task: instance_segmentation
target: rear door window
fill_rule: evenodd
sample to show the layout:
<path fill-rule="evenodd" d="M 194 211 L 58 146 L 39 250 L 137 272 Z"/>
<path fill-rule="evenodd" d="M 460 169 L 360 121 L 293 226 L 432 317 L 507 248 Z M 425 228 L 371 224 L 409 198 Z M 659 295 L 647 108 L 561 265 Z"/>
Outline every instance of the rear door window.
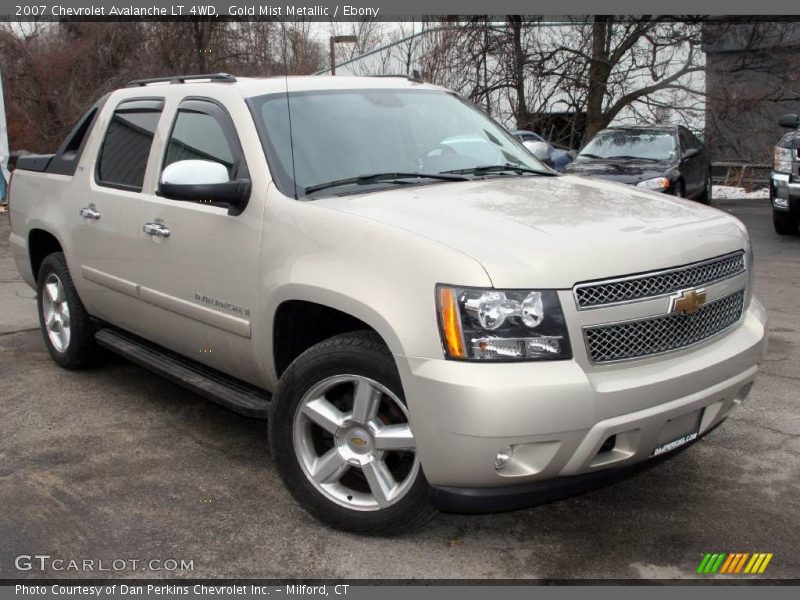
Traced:
<path fill-rule="evenodd" d="M 132 100 L 121 103 L 114 112 L 98 156 L 96 172 L 96 182 L 101 185 L 138 192 L 142 190 L 147 164 L 154 136 L 163 107 L 163 100 Z"/>

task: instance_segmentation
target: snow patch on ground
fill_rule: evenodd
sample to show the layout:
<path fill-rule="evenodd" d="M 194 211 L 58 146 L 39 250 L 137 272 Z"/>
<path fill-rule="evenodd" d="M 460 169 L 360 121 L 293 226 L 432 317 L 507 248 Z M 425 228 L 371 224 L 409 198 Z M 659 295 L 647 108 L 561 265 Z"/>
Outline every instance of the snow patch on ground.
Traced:
<path fill-rule="evenodd" d="M 744 188 L 738 187 L 719 185 L 713 185 L 713 200 L 720 200 L 743 199 L 769 199 L 769 190 L 766 188 L 758 189 L 748 193 Z"/>

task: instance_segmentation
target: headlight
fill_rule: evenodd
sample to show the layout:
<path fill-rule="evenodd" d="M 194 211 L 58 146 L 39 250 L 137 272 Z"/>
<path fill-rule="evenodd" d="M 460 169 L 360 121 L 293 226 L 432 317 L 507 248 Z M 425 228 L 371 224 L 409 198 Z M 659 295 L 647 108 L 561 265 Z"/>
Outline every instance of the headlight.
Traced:
<path fill-rule="evenodd" d="M 437 305 L 441 335 L 447 358 L 474 360 L 520 360 L 565 359 L 572 357 L 565 320 L 556 292 L 552 290 L 503 290 L 453 287 L 440 285 L 437 289 Z"/>
<path fill-rule="evenodd" d="M 658 178 L 653 178 L 642 181 L 636 184 L 636 187 L 657 191 L 665 191 L 669 189 L 671 184 L 669 179 L 665 177 L 656 177 Z"/>
<path fill-rule="evenodd" d="M 792 171 L 792 163 L 793 159 L 792 154 L 792 150 L 787 148 L 775 147 L 774 154 L 774 172 L 790 174 Z"/>

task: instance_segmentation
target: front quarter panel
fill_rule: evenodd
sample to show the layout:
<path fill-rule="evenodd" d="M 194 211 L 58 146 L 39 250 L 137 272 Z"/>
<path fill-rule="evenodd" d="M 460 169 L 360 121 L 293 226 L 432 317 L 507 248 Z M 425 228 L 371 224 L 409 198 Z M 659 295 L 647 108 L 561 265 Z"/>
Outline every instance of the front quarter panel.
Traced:
<path fill-rule="evenodd" d="M 393 353 L 432 358 L 443 358 L 435 307 L 435 287 L 438 282 L 472 286 L 491 286 L 491 280 L 477 261 L 438 242 L 363 217 L 347 214 L 311 201 L 300 201 L 284 197 L 273 185 L 268 194 L 262 249 L 261 285 L 264 295 L 262 322 L 268 331 L 261 344 L 272 343 L 273 317 L 281 303 L 290 300 L 301 300 L 321 304 L 347 313 L 365 322 L 380 334 Z M 259 351 L 264 371 L 273 385 L 277 380 L 271 348 L 261 347 Z"/>

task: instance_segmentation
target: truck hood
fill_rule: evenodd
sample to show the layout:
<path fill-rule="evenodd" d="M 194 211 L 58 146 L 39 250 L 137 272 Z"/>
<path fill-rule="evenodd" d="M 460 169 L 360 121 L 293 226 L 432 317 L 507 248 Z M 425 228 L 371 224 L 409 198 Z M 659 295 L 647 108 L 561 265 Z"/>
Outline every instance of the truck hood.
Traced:
<path fill-rule="evenodd" d="M 639 191 L 624 185 L 569 176 L 552 177 L 510 177 L 464 182 L 436 184 L 316 200 L 315 204 L 386 224 L 440 242 L 479 261 L 497 288 L 569 288 L 581 281 L 626 275 L 691 263 L 746 247 L 746 235 L 743 224 L 725 213 L 694 202 L 655 193 Z"/>

